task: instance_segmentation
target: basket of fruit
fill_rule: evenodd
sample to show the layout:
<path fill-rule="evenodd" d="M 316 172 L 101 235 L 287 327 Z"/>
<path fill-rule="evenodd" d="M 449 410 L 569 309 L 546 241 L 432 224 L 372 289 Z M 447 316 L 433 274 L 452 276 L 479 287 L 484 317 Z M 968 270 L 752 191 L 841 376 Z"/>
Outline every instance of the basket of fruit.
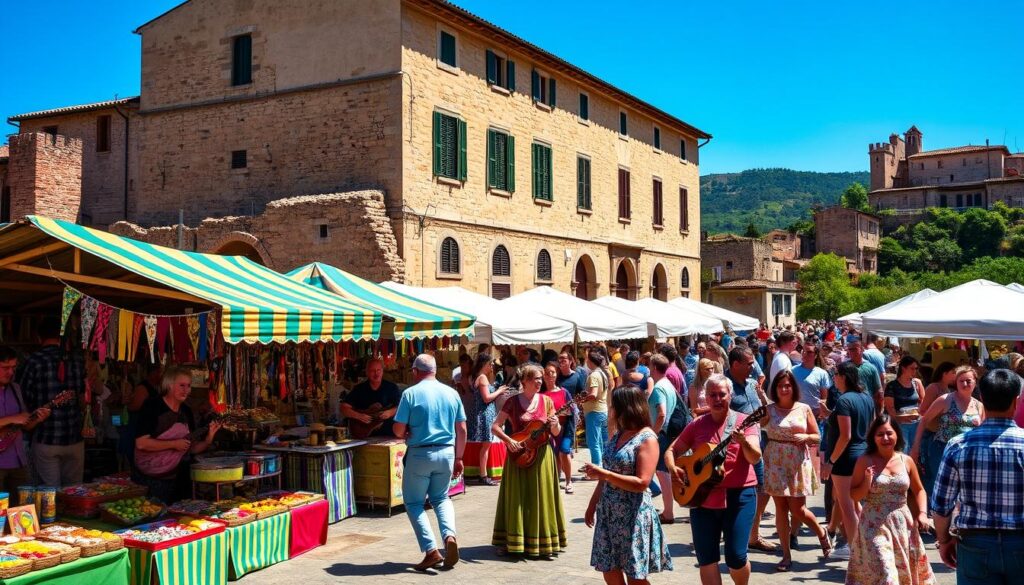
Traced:
<path fill-rule="evenodd" d="M 265 499 L 239 505 L 239 509 L 249 512 L 253 512 L 257 514 L 257 519 L 260 520 L 288 511 L 289 507 L 274 499 L 268 498 Z"/>
<path fill-rule="evenodd" d="M 147 550 L 152 552 L 191 542 L 209 536 L 222 532 L 227 528 L 224 523 L 211 520 L 192 519 L 183 517 L 177 520 L 169 519 L 142 525 L 129 529 L 118 531 L 119 535 L 124 538 L 125 546 Z"/>
<path fill-rule="evenodd" d="M 131 526 L 160 517 L 165 513 L 165 507 L 156 500 L 151 500 L 141 497 L 137 497 L 100 504 L 101 520 L 110 523 L 125 526 Z"/>
<path fill-rule="evenodd" d="M 14 555 L 6 554 L 0 554 L 0 579 L 10 579 L 24 574 L 32 570 L 33 564 L 31 560 L 25 559 Z"/>
<path fill-rule="evenodd" d="M 325 499 L 325 495 L 311 492 L 298 491 L 293 493 L 286 493 L 275 497 L 281 503 L 288 506 L 292 509 L 307 505 L 316 501 Z"/>
<path fill-rule="evenodd" d="M 94 556 L 124 547 L 121 538 L 111 533 L 97 530 L 92 530 L 65 524 L 53 524 L 42 529 L 35 535 L 39 539 L 71 545 L 80 548 L 82 558 Z"/>
<path fill-rule="evenodd" d="M 230 527 L 240 526 L 254 521 L 258 519 L 258 514 L 254 512 L 243 510 L 239 508 L 234 508 L 219 513 L 212 517 L 212 518 L 225 523 Z"/>
<path fill-rule="evenodd" d="M 147 491 L 145 487 L 135 484 L 130 481 L 114 478 L 109 478 L 102 481 L 65 487 L 57 492 L 57 498 L 58 514 L 83 518 L 97 518 L 100 514 L 100 504 L 121 499 L 144 496 Z"/>
<path fill-rule="evenodd" d="M 58 565 L 62 562 L 62 555 L 65 551 L 60 543 L 50 543 L 33 540 L 25 540 L 0 547 L 0 556 L 14 556 L 31 561 L 31 570 L 38 570 L 52 567 Z"/>

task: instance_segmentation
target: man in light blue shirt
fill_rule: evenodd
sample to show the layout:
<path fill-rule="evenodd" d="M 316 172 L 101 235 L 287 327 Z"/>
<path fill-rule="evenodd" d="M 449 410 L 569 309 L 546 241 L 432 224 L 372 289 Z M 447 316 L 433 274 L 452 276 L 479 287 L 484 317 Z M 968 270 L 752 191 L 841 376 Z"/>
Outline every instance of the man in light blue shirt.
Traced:
<path fill-rule="evenodd" d="M 423 572 L 443 562 L 445 568 L 452 568 L 460 560 L 456 537 L 454 508 L 447 494 L 451 480 L 463 473 L 463 455 L 467 436 L 466 415 L 460 397 L 454 389 L 436 380 L 436 362 L 432 355 L 422 354 L 415 359 L 412 369 L 416 384 L 408 388 L 403 394 L 394 418 L 394 431 L 396 436 L 406 440 L 407 446 L 402 486 L 404 503 L 424 558 L 414 569 Z M 438 550 L 425 510 L 425 502 L 428 498 L 435 513 L 446 551 L 443 557 Z"/>
<path fill-rule="evenodd" d="M 863 352 L 863 358 L 873 365 L 883 378 L 882 383 L 884 387 L 885 359 L 885 355 L 878 349 L 877 344 L 879 340 L 879 336 L 873 333 L 869 333 L 865 335 L 867 343 Z"/>

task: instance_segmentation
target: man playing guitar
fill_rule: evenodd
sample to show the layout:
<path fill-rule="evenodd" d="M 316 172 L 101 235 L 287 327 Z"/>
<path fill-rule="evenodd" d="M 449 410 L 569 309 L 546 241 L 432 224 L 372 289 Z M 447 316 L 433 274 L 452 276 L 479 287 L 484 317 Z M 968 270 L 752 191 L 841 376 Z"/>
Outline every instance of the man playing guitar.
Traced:
<path fill-rule="evenodd" d="M 50 414 L 49 409 L 40 409 L 39 417 L 30 421 L 30 413 L 26 411 L 20 388 L 13 380 L 17 363 L 17 356 L 13 349 L 6 346 L 0 346 L 0 432 L 20 427 L 24 430 L 31 430 L 40 420 L 44 419 Z M 20 430 L 12 441 L 0 453 L 0 490 L 13 494 L 18 486 L 31 483 L 27 455 Z"/>
<path fill-rule="evenodd" d="M 366 365 L 366 380 L 356 385 L 342 400 L 339 406 L 341 414 L 352 421 L 353 436 L 362 435 L 356 438 L 364 438 L 368 436 L 380 436 L 393 437 L 393 418 L 397 410 L 402 394 L 397 385 L 384 379 L 384 365 L 381 359 L 373 358 Z"/>

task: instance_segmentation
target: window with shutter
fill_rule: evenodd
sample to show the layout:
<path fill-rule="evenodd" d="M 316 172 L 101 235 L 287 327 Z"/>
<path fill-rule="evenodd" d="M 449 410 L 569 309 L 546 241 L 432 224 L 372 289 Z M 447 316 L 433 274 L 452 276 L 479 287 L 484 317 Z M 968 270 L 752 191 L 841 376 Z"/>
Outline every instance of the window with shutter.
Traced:
<path fill-rule="evenodd" d="M 618 174 L 618 215 L 620 219 L 630 219 L 630 172 L 626 169 L 619 169 Z"/>
<path fill-rule="evenodd" d="M 531 74 L 531 91 L 532 97 L 535 103 L 541 103 L 554 108 L 556 96 L 556 83 L 555 79 L 544 73 L 538 71 L 534 69 Z"/>
<path fill-rule="evenodd" d="M 682 160 L 686 160 L 686 143 L 685 139 L 681 139 L 680 142 L 680 157 Z"/>
<path fill-rule="evenodd" d="M 491 282 L 491 297 L 497 300 L 505 299 L 511 297 L 511 284 L 506 282 L 507 283 Z"/>
<path fill-rule="evenodd" d="M 439 46 L 438 53 L 440 62 L 451 67 L 457 67 L 457 52 L 456 39 L 454 35 L 446 31 L 439 31 Z"/>
<path fill-rule="evenodd" d="M 447 237 L 442 241 L 440 263 L 440 272 L 444 274 L 460 274 L 460 261 L 459 246 L 454 238 Z"/>
<path fill-rule="evenodd" d="M 553 201 L 551 148 L 546 145 L 534 143 L 532 148 L 533 152 L 533 176 L 534 180 L 533 191 L 534 198 L 549 201 Z"/>
<path fill-rule="evenodd" d="M 231 82 L 232 86 L 246 85 L 252 82 L 252 36 L 248 34 L 234 37 L 232 44 L 232 73 Z"/>
<path fill-rule="evenodd" d="M 579 104 L 578 115 L 581 120 L 589 120 L 589 95 L 580 92 L 579 99 Z"/>
<path fill-rule="evenodd" d="M 511 276 L 511 265 L 509 252 L 504 245 L 498 245 L 495 249 L 492 259 L 492 276 L 507 277 Z"/>
<path fill-rule="evenodd" d="M 688 189 L 680 187 L 679 191 L 680 219 L 680 231 L 689 231 L 688 210 Z"/>
<path fill-rule="evenodd" d="M 619 133 L 624 136 L 628 136 L 628 120 L 626 112 L 620 112 L 619 121 Z"/>
<path fill-rule="evenodd" d="M 688 289 L 690 286 L 690 277 L 689 273 L 688 268 L 684 267 L 682 271 L 681 278 L 681 287 L 684 289 Z"/>
<path fill-rule="evenodd" d="M 577 160 L 577 206 L 579 209 L 592 210 L 591 193 L 591 178 L 590 174 L 591 164 L 591 160 L 585 157 L 580 156 Z"/>
<path fill-rule="evenodd" d="M 653 136 L 654 148 L 660 150 L 661 148 L 661 135 L 660 128 L 656 127 L 654 129 Z"/>
<path fill-rule="evenodd" d="M 514 139 L 507 133 L 491 129 L 487 136 L 488 160 L 488 186 L 494 189 L 509 192 L 514 192 Z"/>
<path fill-rule="evenodd" d="M 659 179 L 654 179 L 652 188 L 653 192 L 653 224 L 656 226 L 663 226 L 663 196 L 662 183 Z"/>
<path fill-rule="evenodd" d="M 455 117 L 436 112 L 434 112 L 434 175 L 454 179 L 465 180 L 465 123 Z"/>
<path fill-rule="evenodd" d="M 537 262 L 537 272 L 536 277 L 537 281 L 546 282 L 550 282 L 552 279 L 552 265 L 550 253 L 546 250 L 542 250 L 538 253 Z"/>

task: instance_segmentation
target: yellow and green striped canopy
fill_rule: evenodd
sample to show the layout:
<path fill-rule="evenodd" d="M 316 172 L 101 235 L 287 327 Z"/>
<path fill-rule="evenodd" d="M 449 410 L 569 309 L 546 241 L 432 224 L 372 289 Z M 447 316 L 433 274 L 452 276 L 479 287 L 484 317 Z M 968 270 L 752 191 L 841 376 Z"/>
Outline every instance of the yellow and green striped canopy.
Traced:
<path fill-rule="evenodd" d="M 351 302 L 318 288 L 297 282 L 241 256 L 224 256 L 183 251 L 146 243 L 62 221 L 29 215 L 29 221 L 47 234 L 72 246 L 167 287 L 184 292 L 222 307 L 221 329 L 227 343 L 267 343 L 333 341 L 374 339 L 379 337 L 382 314 L 365 305 Z"/>
<path fill-rule="evenodd" d="M 435 337 L 472 335 L 475 317 L 471 315 L 420 300 L 408 295 L 389 289 L 326 264 L 315 262 L 290 271 L 287 276 L 297 281 L 320 287 L 345 299 L 372 307 L 394 321 L 394 338 L 399 339 L 430 338 Z"/>

